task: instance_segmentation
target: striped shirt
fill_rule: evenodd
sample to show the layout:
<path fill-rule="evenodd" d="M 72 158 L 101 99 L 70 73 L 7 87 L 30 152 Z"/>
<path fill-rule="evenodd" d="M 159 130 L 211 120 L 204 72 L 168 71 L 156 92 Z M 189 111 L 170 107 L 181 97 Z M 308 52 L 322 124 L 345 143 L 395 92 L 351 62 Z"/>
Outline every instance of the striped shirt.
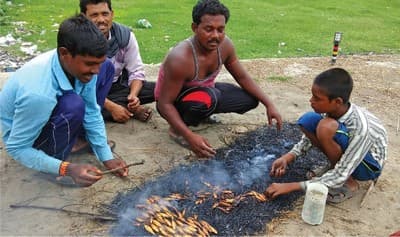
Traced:
<path fill-rule="evenodd" d="M 304 183 L 306 185 L 311 182 L 319 182 L 324 184 L 328 187 L 333 188 L 341 187 L 362 161 L 368 152 L 370 152 L 372 156 L 382 167 L 387 158 L 387 149 L 388 139 L 386 131 L 380 120 L 367 110 L 354 104 L 351 104 L 348 111 L 338 119 L 339 122 L 344 123 L 348 130 L 349 134 L 349 144 L 343 155 L 336 164 L 335 167 L 324 174 L 320 177 L 316 177 Z M 296 157 L 304 155 L 312 146 L 311 142 L 304 134 L 300 141 L 294 146 L 290 152 L 294 154 Z"/>

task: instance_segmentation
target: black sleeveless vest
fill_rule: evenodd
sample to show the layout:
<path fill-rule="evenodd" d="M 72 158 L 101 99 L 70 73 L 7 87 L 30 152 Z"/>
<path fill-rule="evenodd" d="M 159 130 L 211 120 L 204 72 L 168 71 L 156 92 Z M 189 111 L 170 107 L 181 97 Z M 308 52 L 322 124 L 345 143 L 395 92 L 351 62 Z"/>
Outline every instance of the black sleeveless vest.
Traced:
<path fill-rule="evenodd" d="M 112 25 L 110 32 L 111 32 L 111 38 L 108 42 L 108 46 L 107 55 L 108 58 L 112 58 L 117 53 L 120 48 L 123 48 L 127 46 L 129 42 L 131 30 L 127 27 L 123 25 L 114 22 Z"/>

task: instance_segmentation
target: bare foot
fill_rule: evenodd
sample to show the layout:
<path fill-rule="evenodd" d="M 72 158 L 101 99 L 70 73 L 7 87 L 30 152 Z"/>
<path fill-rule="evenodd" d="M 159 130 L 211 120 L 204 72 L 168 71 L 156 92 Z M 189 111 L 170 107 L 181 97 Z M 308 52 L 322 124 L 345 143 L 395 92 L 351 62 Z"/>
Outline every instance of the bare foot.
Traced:
<path fill-rule="evenodd" d="M 147 122 L 152 116 L 152 112 L 153 112 L 151 108 L 143 106 L 139 106 L 133 113 L 133 118 L 143 122 Z"/>
<path fill-rule="evenodd" d="M 90 146 L 90 145 L 86 140 L 78 138 L 71 150 L 71 153 L 79 154 L 87 152 L 92 153 L 93 153 L 93 151 Z M 116 142 L 112 140 L 107 140 L 107 143 L 111 150 L 113 152 L 116 145 Z"/>
<path fill-rule="evenodd" d="M 357 191 L 359 189 L 359 185 L 357 181 L 353 178 L 350 176 L 347 180 L 345 184 L 352 192 Z"/>
<path fill-rule="evenodd" d="M 77 152 L 87 147 L 89 144 L 86 140 L 78 138 L 73 146 L 71 150 L 72 153 Z"/>

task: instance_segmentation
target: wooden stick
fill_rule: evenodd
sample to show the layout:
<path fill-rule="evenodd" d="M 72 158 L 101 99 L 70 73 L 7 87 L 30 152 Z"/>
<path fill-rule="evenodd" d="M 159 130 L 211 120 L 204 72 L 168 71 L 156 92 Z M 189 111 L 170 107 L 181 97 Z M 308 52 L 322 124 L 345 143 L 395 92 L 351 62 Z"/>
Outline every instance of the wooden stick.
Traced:
<path fill-rule="evenodd" d="M 153 151 L 158 150 L 160 149 L 150 148 L 128 148 L 129 150 L 133 150 L 148 151 Z"/>
<path fill-rule="evenodd" d="M 143 161 L 131 163 L 125 166 L 116 168 L 110 170 L 104 171 L 102 173 L 103 175 L 106 174 L 112 173 L 119 170 L 127 168 L 131 166 L 140 165 L 144 164 L 144 160 L 141 160 Z"/>
<path fill-rule="evenodd" d="M 51 207 L 34 205 L 24 205 L 12 204 L 11 203 L 10 208 L 22 208 L 41 209 L 53 211 L 59 211 L 71 214 L 75 214 L 82 215 L 87 217 L 96 219 L 104 221 L 117 221 L 117 218 L 113 216 L 109 216 L 93 213 L 79 211 L 67 210 L 67 209 Z"/>
<path fill-rule="evenodd" d="M 377 181 L 377 179 L 373 181 L 372 181 L 368 189 L 364 195 L 363 196 L 360 203 L 360 208 L 363 207 L 363 206 L 365 202 L 366 198 L 373 189 Z"/>

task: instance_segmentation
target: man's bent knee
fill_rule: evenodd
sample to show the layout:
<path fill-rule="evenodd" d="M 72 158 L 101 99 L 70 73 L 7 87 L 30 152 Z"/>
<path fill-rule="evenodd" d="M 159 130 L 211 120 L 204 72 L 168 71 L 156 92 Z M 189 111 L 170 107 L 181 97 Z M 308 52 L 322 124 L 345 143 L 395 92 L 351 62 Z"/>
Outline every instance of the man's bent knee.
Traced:
<path fill-rule="evenodd" d="M 249 110 L 252 110 L 256 108 L 259 104 L 259 101 L 255 98 L 253 96 L 249 102 Z"/>

